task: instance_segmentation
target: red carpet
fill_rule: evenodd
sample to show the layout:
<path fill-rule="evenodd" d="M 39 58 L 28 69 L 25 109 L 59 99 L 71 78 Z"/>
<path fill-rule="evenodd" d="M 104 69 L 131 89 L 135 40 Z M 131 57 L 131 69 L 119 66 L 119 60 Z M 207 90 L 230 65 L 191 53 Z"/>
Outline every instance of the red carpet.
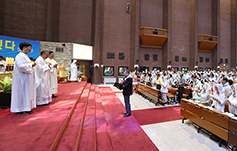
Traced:
<path fill-rule="evenodd" d="M 57 98 L 53 99 L 53 101 L 50 105 L 44 106 L 40 106 L 33 110 L 33 114 L 23 115 L 17 115 L 13 114 L 6 116 L 0 120 L 0 150 L 3 151 L 16 151 L 14 150 L 25 151 L 32 150 L 36 151 L 49 150 L 62 125 L 64 121 L 78 97 L 82 89 L 86 82 L 76 83 L 58 84 L 58 91 Z"/>
<path fill-rule="evenodd" d="M 101 93 L 101 101 L 103 106 L 107 128 L 109 134 L 111 139 L 112 146 L 114 151 L 157 151 L 158 149 L 157 148 L 145 133 L 139 125 L 138 123 L 133 116 L 128 117 L 124 118 L 122 113 L 125 112 L 125 108 L 111 88 L 107 87 L 100 87 Z"/>
<path fill-rule="evenodd" d="M 7 116 L 12 114 L 10 111 L 10 109 L 0 109 L 0 119 L 1 119 Z"/>
<path fill-rule="evenodd" d="M 176 106 L 174 107 L 167 107 L 151 109 L 139 110 L 132 111 L 132 115 L 133 115 L 140 125 L 144 125 L 157 123 L 170 121 L 182 119 L 182 116 L 180 114 L 180 106 Z"/>

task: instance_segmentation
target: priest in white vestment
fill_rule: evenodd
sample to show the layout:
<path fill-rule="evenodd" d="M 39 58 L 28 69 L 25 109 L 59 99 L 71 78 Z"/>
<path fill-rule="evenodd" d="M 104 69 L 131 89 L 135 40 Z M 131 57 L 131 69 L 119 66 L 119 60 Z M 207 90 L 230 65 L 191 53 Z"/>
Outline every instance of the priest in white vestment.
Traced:
<path fill-rule="evenodd" d="M 16 56 L 15 61 L 12 80 L 12 85 L 11 104 L 11 112 L 16 112 L 19 114 L 30 114 L 34 106 L 33 102 L 31 100 L 31 95 L 30 95 L 32 91 L 31 89 L 31 85 L 32 81 L 31 82 L 30 77 L 33 72 L 33 66 L 35 66 L 35 63 L 32 63 L 29 58 L 27 54 L 31 52 L 32 47 L 30 43 L 24 42 L 20 44 L 20 46 L 21 52 Z"/>
<path fill-rule="evenodd" d="M 50 73 L 51 71 L 51 76 L 52 92 L 52 98 L 56 98 L 58 96 L 53 95 L 57 93 L 57 82 L 58 84 L 57 80 L 57 76 L 58 66 L 57 62 L 53 59 L 54 57 L 54 53 L 53 51 L 49 51 L 49 57 L 44 61 L 49 62 L 51 63 L 50 68 L 51 66 Z"/>
<path fill-rule="evenodd" d="M 72 64 L 71 65 L 71 76 L 70 81 L 77 81 L 77 76 L 78 72 L 76 63 L 77 61 L 78 60 L 73 60 Z"/>
<path fill-rule="evenodd" d="M 30 97 L 31 103 L 33 108 L 36 108 L 37 103 L 36 102 L 36 88 L 35 73 L 35 67 L 33 67 L 32 70 L 33 71 L 30 76 L 30 91 L 31 89 L 30 93 Z M 29 61 L 33 63 L 34 63 L 33 58 L 29 58 L 30 60 Z"/>
<path fill-rule="evenodd" d="M 51 63 L 50 62 L 46 63 L 45 60 L 48 56 L 48 51 L 41 51 L 40 56 L 36 60 L 35 72 L 36 86 L 36 97 L 37 105 L 48 105 L 51 101 L 52 103 L 52 97 L 51 99 L 52 93 L 51 86 L 50 69 L 51 69 L 50 67 Z"/>

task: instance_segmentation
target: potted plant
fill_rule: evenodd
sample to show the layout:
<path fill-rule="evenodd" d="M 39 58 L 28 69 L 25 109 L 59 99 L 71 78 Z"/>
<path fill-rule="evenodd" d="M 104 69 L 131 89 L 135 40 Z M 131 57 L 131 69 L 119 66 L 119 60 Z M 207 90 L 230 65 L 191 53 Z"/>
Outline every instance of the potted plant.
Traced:
<path fill-rule="evenodd" d="M 2 79 L 0 79 L 0 84 L 1 82 L 0 89 L 1 89 L 0 96 L 0 108 L 8 108 L 10 107 L 11 99 L 11 92 L 12 82 L 12 78 L 8 76 L 7 76 Z"/>
<path fill-rule="evenodd" d="M 83 75 L 79 74 L 78 78 L 77 76 L 78 82 L 81 82 L 81 76 Z"/>

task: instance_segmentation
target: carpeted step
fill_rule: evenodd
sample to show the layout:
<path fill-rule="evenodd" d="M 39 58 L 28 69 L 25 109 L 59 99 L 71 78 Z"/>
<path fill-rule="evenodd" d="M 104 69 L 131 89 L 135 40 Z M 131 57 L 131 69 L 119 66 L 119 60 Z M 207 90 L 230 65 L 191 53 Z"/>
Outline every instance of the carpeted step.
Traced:
<path fill-rule="evenodd" d="M 95 148 L 94 143 L 96 138 L 95 135 L 95 87 L 96 86 L 92 85 L 90 93 L 87 107 L 84 122 L 84 124 L 82 129 L 81 138 L 80 138 L 78 150 L 81 151 L 91 151 L 95 150 Z"/>
<path fill-rule="evenodd" d="M 35 150 L 33 151 L 42 150 L 49 150 L 64 122 L 71 110 L 75 102 L 82 91 L 84 86 L 86 82 L 76 83 L 58 84 L 58 91 L 57 98 L 54 98 L 52 103 L 46 106 L 39 106 L 33 110 L 32 114 L 24 115 L 9 115 L 1 119 L 0 120 L 1 129 L 0 132 L 1 139 L 0 151 L 19 150 Z M 17 137 L 13 134 L 16 134 L 22 137 Z"/>
<path fill-rule="evenodd" d="M 97 150 L 100 151 L 110 151 L 112 150 L 112 146 L 111 142 L 110 137 L 107 130 L 107 124 L 105 119 L 104 112 L 101 100 L 100 92 L 99 87 L 96 87 L 96 92 L 95 90 L 96 96 L 96 127 L 97 143 Z"/>
<path fill-rule="evenodd" d="M 80 126 L 81 126 L 82 117 L 84 112 L 85 105 L 89 94 L 89 91 L 91 84 L 88 83 L 80 99 L 72 116 L 70 122 L 69 122 L 65 131 L 61 139 L 59 144 L 58 145 L 57 150 L 60 151 L 70 150 L 74 150 Z"/>
<path fill-rule="evenodd" d="M 144 150 L 155 151 L 159 150 L 157 148 L 145 133 L 140 126 L 133 116 L 125 117 L 124 118 L 122 112 L 125 112 L 125 109 L 123 105 L 119 99 L 110 87 L 100 87 L 102 106 L 103 104 L 104 113 L 109 135 L 111 139 L 112 147 L 113 151 L 130 150 Z"/>

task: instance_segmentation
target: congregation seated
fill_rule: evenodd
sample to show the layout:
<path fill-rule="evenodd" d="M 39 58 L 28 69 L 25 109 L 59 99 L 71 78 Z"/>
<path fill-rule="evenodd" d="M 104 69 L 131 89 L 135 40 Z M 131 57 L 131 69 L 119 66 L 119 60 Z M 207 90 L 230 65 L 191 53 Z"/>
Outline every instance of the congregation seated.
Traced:
<path fill-rule="evenodd" d="M 170 71 L 172 70 L 166 71 L 150 71 L 146 70 L 140 72 L 134 71 L 132 76 L 140 79 L 139 81 L 134 79 L 135 85 L 141 83 L 142 83 L 150 87 L 149 91 L 152 89 L 157 90 L 158 94 L 158 98 L 168 104 L 171 101 L 175 102 L 179 102 L 183 98 L 191 99 L 201 104 L 212 107 L 222 112 L 227 111 L 231 112 L 232 114 L 236 115 L 235 109 L 237 105 L 231 101 L 235 100 L 234 86 L 237 81 L 236 75 L 236 71 L 225 72 L 215 71 Z M 223 94 L 226 90 L 229 94 Z M 227 106 L 227 108 L 224 107 Z"/>

